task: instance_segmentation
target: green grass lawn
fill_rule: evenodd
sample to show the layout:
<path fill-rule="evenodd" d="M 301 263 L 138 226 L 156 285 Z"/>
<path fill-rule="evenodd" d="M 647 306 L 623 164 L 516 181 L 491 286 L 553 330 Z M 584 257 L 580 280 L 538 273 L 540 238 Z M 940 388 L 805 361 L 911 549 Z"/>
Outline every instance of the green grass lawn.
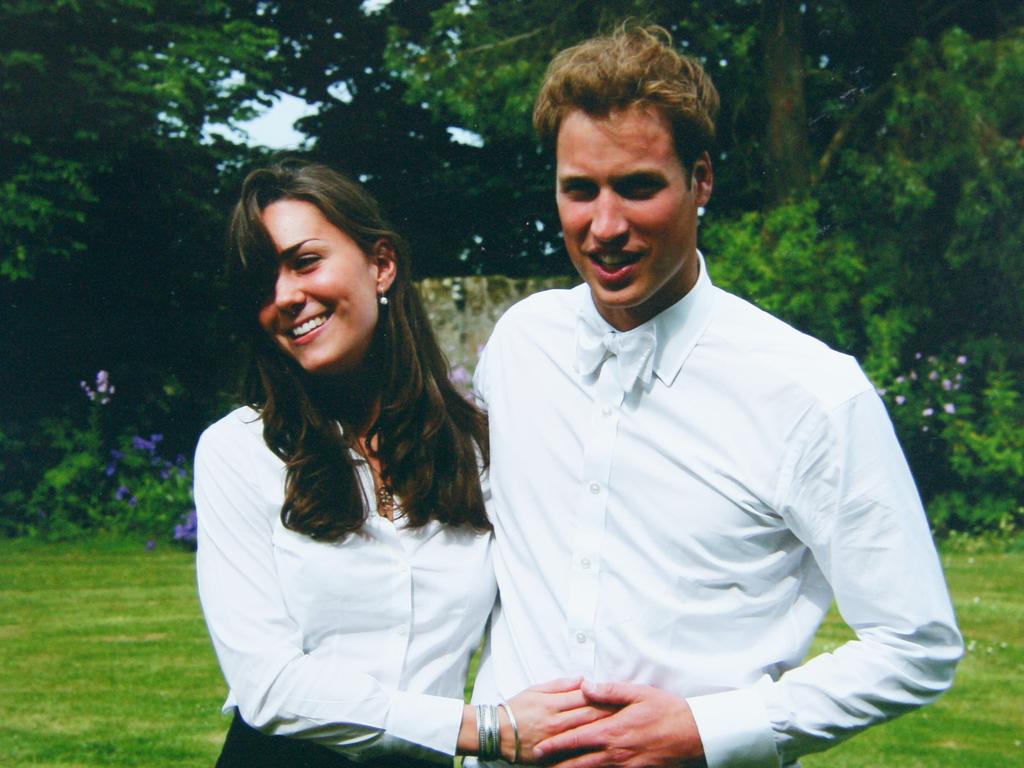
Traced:
<path fill-rule="evenodd" d="M 219 714 L 224 687 L 197 604 L 192 554 L 163 545 L 149 552 L 136 542 L 100 540 L 63 544 L 0 540 L 0 766 L 212 766 L 229 720 Z M 1024 553 L 946 553 L 943 559 L 969 649 L 952 692 L 933 706 L 871 731 L 827 753 L 804 759 L 811 767 L 1020 766 L 1024 758 Z M 849 633 L 833 616 L 820 633 L 817 651 L 837 646 Z"/>

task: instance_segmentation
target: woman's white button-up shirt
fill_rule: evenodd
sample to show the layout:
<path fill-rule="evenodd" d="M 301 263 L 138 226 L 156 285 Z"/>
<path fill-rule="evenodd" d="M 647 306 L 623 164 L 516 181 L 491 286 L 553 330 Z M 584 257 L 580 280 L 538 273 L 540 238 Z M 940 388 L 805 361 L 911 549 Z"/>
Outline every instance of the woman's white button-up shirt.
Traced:
<path fill-rule="evenodd" d="M 490 559 L 490 536 L 433 522 L 418 530 L 370 513 L 362 531 L 339 542 L 319 542 L 283 527 L 280 519 L 285 479 L 284 463 L 264 444 L 258 412 L 241 407 L 208 428 L 200 439 L 196 455 L 195 497 L 199 523 L 197 565 L 200 599 L 219 662 L 230 689 L 224 711 L 237 707 L 245 720 L 266 733 L 307 738 L 356 758 L 398 752 L 424 757 L 454 754 L 463 708 L 463 691 L 470 656 L 477 646 L 496 595 Z M 357 468 L 366 498 L 373 504 L 373 481 L 368 465 L 362 462 Z"/>

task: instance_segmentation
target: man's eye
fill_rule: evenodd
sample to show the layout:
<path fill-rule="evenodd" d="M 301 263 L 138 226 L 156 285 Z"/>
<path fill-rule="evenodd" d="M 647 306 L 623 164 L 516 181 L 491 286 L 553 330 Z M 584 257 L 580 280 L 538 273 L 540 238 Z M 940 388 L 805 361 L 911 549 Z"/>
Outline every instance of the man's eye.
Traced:
<path fill-rule="evenodd" d="M 656 195 L 660 190 L 664 188 L 664 183 L 654 179 L 637 179 L 635 180 L 627 180 L 616 186 L 617 190 L 624 198 L 636 200 L 641 200 L 650 198 Z"/>
<path fill-rule="evenodd" d="M 591 199 L 597 195 L 597 186 L 591 183 L 580 181 L 574 181 L 568 182 L 562 185 L 561 190 L 562 194 L 572 200 L 584 200 Z"/>

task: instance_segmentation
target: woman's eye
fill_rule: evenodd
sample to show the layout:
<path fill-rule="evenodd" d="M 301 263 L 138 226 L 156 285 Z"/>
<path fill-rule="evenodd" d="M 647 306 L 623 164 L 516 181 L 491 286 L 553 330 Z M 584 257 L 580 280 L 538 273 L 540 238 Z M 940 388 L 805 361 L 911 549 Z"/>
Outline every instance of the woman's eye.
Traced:
<path fill-rule="evenodd" d="M 320 259 L 319 256 L 311 254 L 304 254 L 296 257 L 293 262 L 293 267 L 295 270 L 300 272 L 307 271 L 315 266 Z"/>

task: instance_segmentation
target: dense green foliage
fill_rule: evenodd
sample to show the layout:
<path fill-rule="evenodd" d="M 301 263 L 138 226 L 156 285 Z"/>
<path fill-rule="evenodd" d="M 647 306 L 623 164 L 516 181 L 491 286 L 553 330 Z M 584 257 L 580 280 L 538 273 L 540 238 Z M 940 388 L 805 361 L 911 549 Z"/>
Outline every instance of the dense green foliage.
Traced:
<path fill-rule="evenodd" d="M 147 552 L 140 541 L 95 538 L 85 542 L 43 545 L 29 540 L 0 541 L 0 662 L 0 764 L 14 766 L 45 765 L 53 768 L 213 766 L 229 722 L 219 711 L 226 692 L 197 603 L 193 560 L 187 553 L 161 545 Z M 1009 768 L 1020 764 L 1024 709 L 1007 705 L 1024 698 L 1024 601 L 1018 588 L 1024 578 L 1024 554 L 986 550 L 945 552 L 943 562 L 968 650 L 952 690 L 935 705 L 872 730 L 828 752 L 805 758 L 804 765 L 851 768 L 885 766 Z M 834 611 L 820 630 L 811 654 L 834 650 L 850 633 Z"/>
<path fill-rule="evenodd" d="M 230 143 L 209 128 L 243 119 L 276 91 L 294 92 L 319 108 L 299 125 L 311 137 L 307 153 L 364 179 L 412 242 L 419 274 L 567 273 L 552 195 L 552 158 L 533 138 L 528 114 L 549 57 L 562 48 L 632 16 L 668 26 L 680 48 L 701 57 L 723 94 L 713 196 L 703 219 L 701 242 L 715 281 L 861 359 L 888 404 L 938 531 L 1020 527 L 1024 502 L 1024 223 L 1018 211 L 1024 198 L 1024 6 L 1009 0 L 771 2 L 664 0 L 544 3 L 539 0 L 395 0 L 374 12 L 358 0 L 312 0 L 307 3 L 133 0 L 21 1 L 0 6 L 0 301 L 4 309 L 0 419 L 0 531 L 68 534 L 89 527 L 166 531 L 188 507 L 186 490 L 159 477 L 165 466 L 117 464 L 129 484 L 107 474 L 114 450 L 131 454 L 132 438 L 162 433 L 161 457 L 188 454 L 201 426 L 227 407 L 239 345 L 218 288 L 225 217 L 245 168 L 266 158 L 267 150 Z M 115 402 L 101 409 L 75 385 L 107 369 L 120 386 Z M 797 82 L 806 120 L 787 120 L 769 99 L 779 81 Z M 781 132 L 807 150 L 805 159 L 781 158 L 768 130 Z M 786 18 L 780 35 L 766 36 L 766 23 Z M 780 40 L 796 56 L 770 57 Z M 774 183 L 786 165 L 787 190 Z"/>

